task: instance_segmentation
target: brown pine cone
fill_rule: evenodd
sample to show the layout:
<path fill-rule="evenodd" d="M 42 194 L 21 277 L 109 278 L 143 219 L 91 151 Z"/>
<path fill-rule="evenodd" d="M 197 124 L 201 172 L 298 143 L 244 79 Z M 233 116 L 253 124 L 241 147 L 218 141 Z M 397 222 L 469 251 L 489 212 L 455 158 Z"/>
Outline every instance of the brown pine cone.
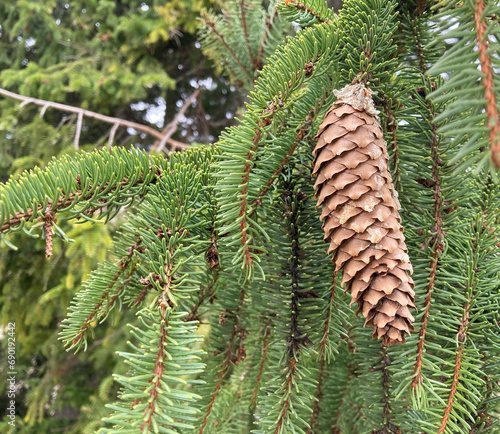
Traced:
<path fill-rule="evenodd" d="M 366 319 L 365 324 L 374 328 L 373 337 L 382 338 L 384 346 L 405 341 L 405 333 L 409 335 L 414 319 L 408 308 L 414 308 L 413 279 L 408 275 L 412 272 L 398 211 L 400 206 L 388 167 L 388 156 L 383 134 L 371 96 L 371 91 L 360 84 L 350 85 L 335 93 L 338 99 L 327 114 L 316 137 L 318 141 L 313 153 L 315 157 L 313 174 L 317 176 L 315 187 L 318 200 L 317 207 L 322 206 L 321 218 L 325 234 L 324 240 L 330 244 L 328 252 L 333 252 L 332 260 L 336 265 L 336 270 L 343 269 L 342 285 L 351 293 L 352 301 L 359 303 L 356 315 L 361 311 Z"/>

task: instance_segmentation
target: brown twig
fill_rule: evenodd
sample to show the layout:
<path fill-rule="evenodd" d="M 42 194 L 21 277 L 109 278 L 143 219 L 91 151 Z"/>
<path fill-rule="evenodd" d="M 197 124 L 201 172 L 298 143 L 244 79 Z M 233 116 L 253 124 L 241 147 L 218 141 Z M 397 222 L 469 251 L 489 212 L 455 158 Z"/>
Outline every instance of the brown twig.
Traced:
<path fill-rule="evenodd" d="M 414 377 L 411 384 L 414 390 L 422 381 L 422 368 L 423 350 L 425 343 L 426 334 L 431 304 L 431 300 L 435 286 L 436 274 L 438 267 L 439 259 L 444 248 L 443 241 L 445 234 L 443 229 L 442 214 L 441 179 L 439 171 L 440 164 L 439 153 L 439 137 L 437 133 L 437 127 L 435 123 L 432 123 L 432 134 L 433 140 L 431 144 L 432 174 L 432 187 L 434 191 L 433 197 L 434 201 L 434 220 L 432 242 L 433 245 L 432 250 L 429 279 L 426 290 L 426 297 L 424 303 L 424 313 L 421 326 L 419 332 L 419 340 L 417 346 L 417 355 L 414 370 Z M 432 113 L 429 101 L 428 103 L 429 113 Z"/>
<path fill-rule="evenodd" d="M 323 382 L 325 375 L 325 359 L 322 357 L 320 361 L 318 372 L 318 378 L 316 390 L 315 395 L 315 402 L 311 414 L 309 424 L 310 428 L 307 430 L 307 434 L 312 434 L 316 432 L 319 424 L 319 415 L 321 410 L 320 405 L 320 401 L 323 395 Z"/>
<path fill-rule="evenodd" d="M 148 126 L 118 118 L 104 115 L 77 107 L 72 106 L 25 96 L 0 88 L 0 95 L 17 100 L 22 101 L 21 107 L 31 103 L 42 107 L 42 115 L 47 108 L 53 108 L 60 111 L 74 113 L 78 115 L 78 119 L 74 142 L 75 149 L 78 149 L 80 136 L 82 127 L 83 117 L 93 118 L 103 122 L 112 124 L 117 127 L 122 126 L 132 128 L 139 131 L 142 131 L 160 140 L 163 138 L 162 133 Z M 178 148 L 188 148 L 189 146 L 180 142 L 167 139 L 167 142 L 171 144 L 174 150 Z"/>
<path fill-rule="evenodd" d="M 265 26 L 263 34 L 259 48 L 259 51 L 255 62 L 255 66 L 257 70 L 262 69 L 263 65 L 262 59 L 266 42 L 269 35 L 271 26 L 278 12 L 276 6 L 273 11 L 272 15 L 267 15 Z"/>
<path fill-rule="evenodd" d="M 201 91 L 201 87 L 199 87 L 191 94 L 177 113 L 172 121 L 167 124 L 163 129 L 161 133 L 161 139 L 157 140 L 154 144 L 151 150 L 159 152 L 163 152 L 167 143 L 172 143 L 171 136 L 177 131 L 177 127 L 179 123 L 181 118 L 189 107 L 193 102 L 197 98 Z M 181 142 L 173 141 L 176 143 L 180 143 Z"/>
<path fill-rule="evenodd" d="M 290 358 L 289 363 L 287 377 L 283 386 L 285 393 L 290 393 L 294 385 L 296 365 L 297 361 L 295 358 Z M 290 400 L 288 396 L 281 404 L 280 415 L 278 420 L 276 424 L 275 434 L 279 434 L 281 432 L 282 426 L 286 418 L 288 409 L 290 405 Z"/>
<path fill-rule="evenodd" d="M 249 56 L 250 61 L 254 67 L 255 68 L 257 69 L 257 65 L 256 60 L 253 55 L 251 51 L 251 49 L 249 41 L 245 9 L 246 5 L 245 4 L 245 0 L 239 0 L 241 16 L 242 27 L 243 29 L 245 42 Z"/>
<path fill-rule="evenodd" d="M 45 212 L 44 225 L 45 234 L 46 250 L 46 257 L 47 259 L 52 256 L 53 246 L 53 241 L 52 237 L 53 233 L 52 221 L 54 220 L 54 213 L 50 210 L 50 206 L 48 206 Z"/>
<path fill-rule="evenodd" d="M 199 434 L 203 434 L 206 427 L 214 405 L 223 383 L 224 378 L 228 371 L 231 365 L 231 361 L 233 360 L 233 351 L 237 335 L 242 333 L 240 319 L 242 308 L 246 293 L 246 287 L 243 287 L 240 293 L 237 306 L 234 315 L 230 336 L 226 346 L 216 385 L 211 395 L 208 407 L 205 413 L 199 432 Z"/>
<path fill-rule="evenodd" d="M 327 310 L 326 315 L 326 319 L 325 324 L 323 330 L 323 338 L 319 345 L 319 351 L 322 362 L 325 358 L 327 344 L 331 319 L 332 309 L 334 304 L 335 296 L 335 292 L 337 284 L 338 271 L 335 271 L 333 277 L 331 288 L 330 301 Z"/>
<path fill-rule="evenodd" d="M 245 262 L 245 267 L 252 266 L 253 260 L 250 254 L 250 249 L 247 242 L 247 211 L 248 203 L 247 199 L 248 185 L 249 178 L 255 152 L 257 148 L 262 135 L 262 129 L 256 129 L 254 138 L 253 139 L 253 145 L 249 150 L 244 168 L 243 187 L 241 191 L 240 208 L 239 217 L 241 217 L 240 229 L 241 237 L 241 245 L 244 250 Z"/>
<path fill-rule="evenodd" d="M 381 429 L 377 431 L 377 434 L 386 434 L 400 432 L 400 430 L 391 423 L 392 412 L 390 402 L 390 394 L 389 381 L 390 375 L 389 368 L 391 361 L 387 352 L 387 347 L 383 345 L 381 347 L 381 358 L 382 363 L 381 367 L 382 377 L 382 389 L 383 397 L 382 395 L 383 411 L 383 425 Z"/>
<path fill-rule="evenodd" d="M 446 409 L 445 410 L 438 433 L 440 434 L 445 432 L 457 391 L 458 383 L 460 379 L 460 373 L 462 361 L 462 357 L 465 346 L 469 321 L 470 311 L 469 313 L 472 297 L 472 291 L 469 300 L 465 303 L 464 310 L 464 315 L 461 321 L 461 325 L 457 333 L 457 339 L 459 343 L 459 347 L 455 357 L 454 372 Z M 471 283 L 470 288 L 475 287 Z"/>
<path fill-rule="evenodd" d="M 267 356 L 271 331 L 271 319 L 269 318 L 267 323 L 263 341 L 262 349 L 261 354 L 262 352 L 261 360 L 255 386 L 252 394 L 252 398 L 250 406 L 251 408 L 255 407 L 257 400 L 259 388 L 262 377 L 264 370 L 264 366 L 267 359 Z"/>
<path fill-rule="evenodd" d="M 168 264 L 166 259 L 164 266 L 165 276 L 165 280 L 162 281 L 162 291 L 158 298 L 158 305 L 160 312 L 160 339 L 157 345 L 158 350 L 153 373 L 149 382 L 151 386 L 146 387 L 145 393 L 149 391 L 149 397 L 143 413 L 143 422 L 140 428 L 140 432 L 150 432 L 150 428 L 153 423 L 154 416 L 158 409 L 159 390 L 161 390 L 163 381 L 162 377 L 165 371 L 165 362 L 164 362 L 167 343 L 169 312 L 175 306 L 169 297 L 172 290 L 174 279 L 173 275 L 174 265 L 174 261 L 170 260 Z M 170 257 L 174 254 L 175 248 L 169 249 Z"/>
<path fill-rule="evenodd" d="M 139 238 L 129 250 L 128 255 L 120 260 L 117 267 L 118 268 L 103 294 L 99 303 L 92 308 L 92 313 L 88 315 L 84 322 L 84 324 L 80 327 L 78 335 L 72 340 L 72 344 L 78 343 L 84 336 L 92 321 L 95 320 L 105 302 L 107 302 L 106 311 L 108 311 L 114 304 L 120 293 L 134 273 L 137 263 L 133 264 L 127 274 L 125 271 L 132 262 L 132 258 L 135 251 L 140 249 L 141 240 Z M 111 297 L 109 297 L 111 291 L 122 275 L 125 276 L 116 288 Z M 100 315 L 104 316 L 105 312 Z"/>
<path fill-rule="evenodd" d="M 477 32 L 477 38 L 479 58 L 481 71 L 484 75 L 482 82 L 484 89 L 484 96 L 487 102 L 486 109 L 487 119 L 488 117 L 487 126 L 489 129 L 489 139 L 491 143 L 491 157 L 496 167 L 500 169 L 500 162 L 499 158 L 500 148 L 500 122 L 495 92 L 494 90 L 493 71 L 491 63 L 491 57 L 488 52 L 489 42 L 486 32 L 486 19 L 483 15 L 485 8 L 485 4 L 484 0 L 477 0 L 475 4 L 476 8 L 474 20 Z"/>
<path fill-rule="evenodd" d="M 422 371 L 423 355 L 432 298 L 435 286 L 436 275 L 438 268 L 439 260 L 444 248 L 443 242 L 445 235 L 442 218 L 442 205 L 441 182 L 440 168 L 441 164 L 439 143 L 440 141 L 436 123 L 432 121 L 435 116 L 433 107 L 428 99 L 426 99 L 426 104 L 430 118 L 429 123 L 431 125 L 432 139 L 430 146 L 431 150 L 432 172 L 432 181 L 431 186 L 434 190 L 433 197 L 434 212 L 433 225 L 432 248 L 430 270 L 426 292 L 426 296 L 423 307 L 424 311 L 419 332 L 419 340 L 417 346 L 417 354 L 413 374 L 414 375 L 411 386 L 414 390 L 422 383 Z M 415 30 L 416 49 L 421 75 L 425 76 L 427 70 L 424 56 L 424 52 L 419 33 Z M 414 26 L 416 30 L 419 26 Z"/>
<path fill-rule="evenodd" d="M 325 20 L 314 10 L 305 5 L 299 1 L 295 0 L 285 0 L 285 3 L 286 7 L 291 7 L 288 5 L 291 5 L 297 9 L 307 12 L 315 17 L 318 22 L 323 23 L 330 24 L 333 22 L 330 20 Z"/>
<path fill-rule="evenodd" d="M 231 47 L 227 42 L 223 35 L 219 32 L 215 25 L 215 22 L 209 19 L 203 12 L 201 16 L 204 22 L 212 31 L 228 51 L 234 60 L 245 74 L 253 81 L 254 77 L 241 62 L 240 60 Z"/>

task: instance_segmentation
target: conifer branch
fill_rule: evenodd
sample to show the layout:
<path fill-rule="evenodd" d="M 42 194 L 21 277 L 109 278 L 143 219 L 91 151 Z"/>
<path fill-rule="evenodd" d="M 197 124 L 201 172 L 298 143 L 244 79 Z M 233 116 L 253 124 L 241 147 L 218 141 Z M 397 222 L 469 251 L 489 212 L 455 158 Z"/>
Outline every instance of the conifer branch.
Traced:
<path fill-rule="evenodd" d="M 232 319 L 232 325 L 230 335 L 224 351 L 223 358 L 219 368 L 219 372 L 213 392 L 211 394 L 208 406 L 205 412 L 199 432 L 199 434 L 203 434 L 207 426 L 208 420 L 211 414 L 213 407 L 222 387 L 223 381 L 231 365 L 231 362 L 237 363 L 238 359 L 234 355 L 235 342 L 239 334 L 242 338 L 241 321 L 242 308 L 246 293 L 246 287 L 242 287 L 234 315 Z M 225 318 L 219 321 L 226 321 Z"/>
<path fill-rule="evenodd" d="M 469 284 L 468 292 L 470 292 L 470 296 L 467 302 L 465 303 L 464 308 L 463 318 L 460 320 L 461 324 L 457 333 L 457 342 L 460 344 L 455 357 L 454 369 L 450 392 L 447 403 L 438 433 L 441 434 L 445 433 L 455 399 L 459 382 L 461 378 L 462 358 L 466 342 L 469 322 L 471 302 L 473 295 L 473 289 L 475 284 L 474 279 Z"/>
<path fill-rule="evenodd" d="M 114 275 L 110 280 L 105 291 L 102 294 L 100 301 L 91 308 L 91 312 L 85 319 L 83 323 L 80 327 L 77 335 L 71 341 L 72 345 L 78 345 L 85 335 L 92 322 L 96 320 L 99 317 L 105 317 L 113 307 L 116 301 L 129 280 L 135 272 L 137 264 L 137 260 L 132 264 L 132 259 L 135 251 L 142 251 L 145 249 L 140 246 L 141 241 L 139 238 L 136 243 L 130 248 L 128 255 L 120 260 L 117 266 L 117 270 Z M 118 285 L 116 285 L 122 275 L 124 277 Z"/>
<path fill-rule="evenodd" d="M 317 20 L 317 22 L 328 24 L 332 24 L 332 20 L 330 19 L 324 19 L 324 17 L 316 11 L 312 9 L 303 3 L 297 0 L 285 0 L 285 6 L 288 8 L 293 8 L 306 12 L 312 16 Z"/>
<path fill-rule="evenodd" d="M 377 434 L 388 434 L 400 431 L 391 423 L 392 417 L 392 411 L 390 403 L 390 390 L 389 385 L 390 373 L 389 368 L 391 361 L 387 352 L 387 347 L 382 345 L 380 350 L 381 356 L 382 385 L 382 389 L 383 417 L 383 427 L 377 431 Z"/>
<path fill-rule="evenodd" d="M 255 129 L 255 135 L 253 138 L 253 145 L 249 150 L 246 161 L 244 166 L 243 187 L 241 191 L 240 207 L 239 216 L 241 220 L 239 228 L 241 236 L 241 245 L 244 250 L 244 261 L 245 267 L 249 267 L 253 264 L 253 259 L 250 254 L 250 249 L 247 242 L 247 233 L 248 229 L 247 222 L 247 209 L 248 205 L 247 196 L 250 173 L 253 162 L 253 159 L 258 146 L 258 144 L 262 136 L 262 129 Z"/>
<path fill-rule="evenodd" d="M 165 352 L 167 345 L 167 335 L 168 323 L 167 308 L 163 306 L 160 309 L 160 338 L 158 344 L 158 350 L 154 370 L 152 374 L 152 378 L 150 381 L 151 387 L 150 387 L 148 403 L 143 414 L 143 422 L 140 428 L 141 432 L 149 432 L 150 428 L 153 423 L 153 415 L 157 410 L 159 395 L 159 390 L 161 390 L 161 384 L 164 371 L 164 362 Z"/>
<path fill-rule="evenodd" d="M 95 196 L 95 190 L 82 198 L 82 190 L 77 190 L 66 197 L 62 196 L 54 206 L 51 200 L 49 199 L 47 207 L 51 209 L 53 214 L 51 218 L 54 219 L 55 213 L 59 211 L 63 211 L 70 206 L 77 200 L 80 202 L 86 201 Z M 38 214 L 44 207 L 43 205 L 39 205 L 36 211 L 35 211 L 30 208 L 25 212 L 19 212 L 14 215 L 11 215 L 5 220 L 0 228 L 0 232 L 3 232 L 12 229 L 24 221 L 28 221 L 32 218 L 34 214 Z M 142 174 L 140 179 L 132 185 L 129 186 L 128 179 L 124 179 L 120 184 L 120 190 L 126 187 L 133 187 L 141 183 L 142 179 Z M 96 190 L 100 192 L 112 192 L 118 189 L 118 187 L 109 188 L 109 186 L 106 182 L 102 187 L 98 187 Z M 45 218 L 39 217 L 36 221 L 43 221 Z M 106 201 L 101 206 L 105 207 L 109 205 Z M 98 207 L 94 206 L 92 211 L 96 211 Z"/>
<path fill-rule="evenodd" d="M 60 111 L 74 113 L 78 115 L 77 125 L 74 142 L 75 149 L 78 149 L 79 140 L 81 132 L 83 117 L 93 118 L 103 122 L 113 124 L 114 133 L 119 126 L 131 128 L 135 130 L 142 131 L 160 140 L 164 138 L 162 133 L 146 125 L 114 117 L 104 115 L 88 110 L 68 105 L 25 96 L 0 88 L 0 95 L 21 101 L 23 106 L 30 103 L 37 105 L 42 107 L 42 118 L 47 108 L 53 108 Z M 171 140 L 169 136 L 165 141 L 172 145 L 172 151 L 178 148 L 188 148 L 187 144 Z"/>
<path fill-rule="evenodd" d="M 440 138 L 438 134 L 434 111 L 430 101 L 426 98 L 425 103 L 431 131 L 431 143 L 432 179 L 431 186 L 433 190 L 433 220 L 431 244 L 432 246 L 430 269 L 423 308 L 424 312 L 418 335 L 417 354 L 413 374 L 414 375 L 411 385 L 414 391 L 422 382 L 422 367 L 423 353 L 427 331 L 432 297 L 435 288 L 436 274 L 441 255 L 444 247 L 443 243 L 445 235 L 443 227 L 442 207 L 441 178 L 440 169 L 442 162 L 440 155 Z M 418 30 L 414 30 L 417 55 L 419 60 L 420 72 L 424 77 L 427 71 L 424 55 L 424 48 L 421 44 L 421 40 Z M 427 88 L 424 87 L 423 92 L 427 93 Z"/>
<path fill-rule="evenodd" d="M 344 402 L 347 397 L 347 393 L 349 389 L 352 378 L 357 376 L 356 370 L 352 358 L 355 353 L 356 349 L 352 335 L 352 328 L 347 328 L 347 337 L 346 341 L 347 345 L 348 353 L 350 357 L 348 364 L 348 368 L 347 377 L 346 377 L 335 415 L 331 424 L 332 433 L 340 434 L 338 427 L 339 422 Z"/>
<path fill-rule="evenodd" d="M 326 363 L 324 358 L 321 357 L 318 372 L 318 376 L 317 385 L 314 397 L 315 397 L 315 402 L 313 406 L 309 423 L 310 428 L 308 429 L 307 434 L 314 434 L 317 430 L 319 423 L 319 417 L 321 409 L 320 406 L 320 402 L 323 395 L 323 389 L 322 391 L 324 376 L 325 378 L 325 367 Z"/>
<path fill-rule="evenodd" d="M 331 285 L 331 293 L 329 302 L 326 314 L 326 319 L 325 324 L 323 330 L 323 337 L 319 345 L 319 352 L 321 363 L 324 363 L 326 356 L 326 352 L 329 335 L 330 324 L 332 317 L 332 310 L 334 306 L 335 297 L 335 293 L 337 284 L 338 271 L 334 271 L 332 284 Z"/>
<path fill-rule="evenodd" d="M 481 65 L 481 71 L 484 75 L 482 82 L 484 89 L 484 96 L 487 102 L 486 106 L 487 122 L 486 124 L 489 129 L 489 138 L 491 145 L 491 157 L 496 167 L 500 169 L 500 161 L 499 157 L 500 149 L 500 120 L 498 111 L 493 79 L 493 69 L 491 63 L 491 57 L 488 51 L 489 42 L 486 33 L 486 17 L 484 17 L 485 5 L 485 0 L 476 0 L 475 5 L 475 10 L 474 21 L 477 33 L 477 39 L 480 67 Z"/>
<path fill-rule="evenodd" d="M 146 286 L 140 291 L 140 292 L 137 296 L 133 301 L 131 305 L 131 306 L 136 307 L 141 305 L 149 291 L 150 291 L 150 287 Z"/>
<path fill-rule="evenodd" d="M 413 390 L 422 383 L 422 366 L 423 350 L 425 343 L 426 336 L 432 297 L 435 287 L 436 274 L 438 267 L 439 259 L 443 250 L 443 241 L 445 236 L 442 224 L 442 211 L 441 180 L 439 166 L 439 137 L 437 133 L 436 123 L 432 123 L 432 137 L 431 148 L 432 170 L 432 187 L 434 191 L 433 197 L 434 201 L 434 218 L 433 235 L 431 240 L 432 248 L 430 268 L 430 273 L 428 279 L 428 284 L 426 290 L 426 297 L 423 305 L 424 313 L 419 331 L 419 340 L 417 346 L 417 355 L 414 370 L 414 377 L 412 381 Z"/>
<path fill-rule="evenodd" d="M 255 62 L 255 66 L 257 70 L 262 69 L 263 63 L 263 55 L 268 36 L 269 36 L 271 27 L 278 13 L 277 7 L 275 7 L 271 15 L 267 14 L 265 26 L 262 38 L 260 44 L 258 54 Z"/>
<path fill-rule="evenodd" d="M 309 131 L 315 115 L 317 111 L 313 108 L 310 115 L 308 115 L 304 123 L 298 128 L 297 135 L 290 149 L 286 152 L 285 156 L 262 189 L 259 193 L 258 198 L 252 202 L 260 206 L 262 203 L 261 198 L 268 192 L 270 187 L 281 173 L 288 163 L 290 158 L 294 153 L 298 145 L 302 141 Z M 252 210 L 255 211 L 255 208 Z"/>
<path fill-rule="evenodd" d="M 283 196 L 285 208 L 285 214 L 287 217 L 287 230 L 291 248 L 291 255 L 289 269 L 286 270 L 290 277 L 291 283 L 291 291 L 290 310 L 291 314 L 290 323 L 290 330 L 288 339 L 289 345 L 289 357 L 294 358 L 298 357 L 299 346 L 311 342 L 307 335 L 303 333 L 299 330 L 299 300 L 302 290 L 301 286 L 300 265 L 304 256 L 300 240 L 300 224 L 298 215 L 304 207 L 304 203 L 305 195 L 299 191 L 293 190 L 288 182 L 284 182 L 284 187 Z M 292 202 L 295 202 L 296 206 L 292 206 Z"/>
<path fill-rule="evenodd" d="M 203 23 L 207 25 L 212 31 L 214 35 L 216 35 L 219 40 L 227 50 L 227 51 L 245 74 L 252 82 L 255 78 L 242 63 L 232 48 L 228 43 L 226 39 L 222 33 L 218 30 L 214 21 L 209 19 L 207 15 L 202 12 L 201 15 Z"/>
<path fill-rule="evenodd" d="M 161 393 L 163 379 L 162 378 L 165 371 L 165 365 L 164 361 L 167 344 L 167 333 L 169 322 L 169 315 L 174 306 L 170 298 L 172 290 L 172 273 L 174 266 L 174 262 L 172 258 L 171 260 L 165 262 L 165 281 L 162 281 L 163 289 L 158 298 L 158 304 L 160 316 L 160 321 L 159 340 L 157 345 L 158 349 L 153 371 L 149 382 L 150 386 L 145 390 L 146 393 L 149 389 L 149 399 L 143 413 L 143 422 L 140 428 L 142 432 L 149 432 L 154 421 L 153 416 L 158 410 L 159 391 Z M 174 254 L 175 249 L 173 248 L 168 250 L 171 256 Z"/>
<path fill-rule="evenodd" d="M 213 302 L 214 292 L 214 288 L 217 284 L 220 274 L 219 269 L 215 269 L 213 273 L 207 286 L 201 288 L 201 293 L 198 299 L 195 304 L 188 313 L 184 320 L 187 322 L 197 320 L 198 318 L 198 311 L 199 309 L 207 299 Z"/>
<path fill-rule="evenodd" d="M 383 102 L 383 106 L 386 118 L 386 129 L 390 136 L 390 140 L 388 142 L 392 149 L 392 153 L 391 157 L 392 163 L 392 172 L 396 191 L 400 191 L 401 186 L 400 181 L 400 162 L 399 149 L 397 135 L 397 122 L 392 110 L 386 97 L 384 96 L 382 100 Z"/>
<path fill-rule="evenodd" d="M 254 389 L 253 389 L 251 402 L 250 407 L 254 408 L 256 404 L 261 381 L 267 359 L 269 346 L 270 342 L 271 328 L 271 320 L 269 317 L 266 325 L 265 330 L 261 352 L 261 360 L 259 365 L 259 369 L 256 380 Z"/>
<path fill-rule="evenodd" d="M 251 62 L 255 69 L 257 69 L 257 65 L 256 60 L 253 55 L 251 49 L 249 41 L 248 31 L 247 24 L 245 8 L 246 8 L 245 1 L 246 0 L 238 0 L 240 8 L 241 20 L 243 31 L 245 43 L 248 53 L 250 62 Z"/>
<path fill-rule="evenodd" d="M 287 396 L 283 401 L 280 406 L 279 417 L 277 421 L 275 431 L 274 429 L 274 434 L 279 434 L 286 419 L 289 408 L 291 404 L 290 400 L 290 396 L 293 392 L 296 372 L 296 365 L 298 362 L 296 357 L 288 357 L 288 366 L 286 366 L 285 378 L 284 382 L 281 386 L 282 389 Z"/>

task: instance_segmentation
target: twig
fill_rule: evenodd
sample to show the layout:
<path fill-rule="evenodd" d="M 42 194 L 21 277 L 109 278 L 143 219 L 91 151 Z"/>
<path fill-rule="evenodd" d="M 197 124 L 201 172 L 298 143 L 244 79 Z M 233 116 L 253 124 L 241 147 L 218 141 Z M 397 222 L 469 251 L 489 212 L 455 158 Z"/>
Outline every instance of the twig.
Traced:
<path fill-rule="evenodd" d="M 75 150 L 78 150 L 79 146 L 79 141 L 83 124 L 83 111 L 81 111 L 78 113 L 78 117 L 76 129 L 74 140 L 74 146 Z"/>
<path fill-rule="evenodd" d="M 245 1 L 246 0 L 240 0 L 239 3 L 240 3 L 241 21 L 243 29 L 245 41 L 245 43 L 249 56 L 250 61 L 254 67 L 257 67 L 256 59 L 254 57 L 252 53 L 249 41 L 248 31 L 247 26 L 245 8 L 246 8 Z"/>
<path fill-rule="evenodd" d="M 199 86 L 190 96 L 185 102 L 178 112 L 175 116 L 173 120 L 166 125 L 163 129 L 161 133 L 162 136 L 159 141 L 156 141 L 151 150 L 154 151 L 160 152 L 164 150 L 165 146 L 170 139 L 172 135 L 176 132 L 178 124 L 181 118 L 192 103 L 198 96 L 202 89 Z"/>
<path fill-rule="evenodd" d="M 119 126 L 119 124 L 117 123 L 115 124 L 114 124 L 110 131 L 108 141 L 108 149 L 110 149 L 112 145 L 116 132 Z"/>
<path fill-rule="evenodd" d="M 256 69 L 260 70 L 263 66 L 262 59 L 266 42 L 270 32 L 270 28 L 274 20 L 278 13 L 277 7 L 275 7 L 273 11 L 272 15 L 267 15 L 265 26 L 263 34 L 260 45 L 259 50 L 255 64 L 256 65 Z"/>
<path fill-rule="evenodd" d="M 44 115 L 46 109 L 50 107 L 58 110 L 78 114 L 79 118 L 77 126 L 77 130 L 74 143 L 76 148 L 78 148 L 79 135 L 81 131 L 80 116 L 84 117 L 92 118 L 115 125 L 128 127 L 140 131 L 142 131 L 160 140 L 163 138 L 162 133 L 146 125 L 114 117 L 104 115 L 77 107 L 20 95 L 10 91 L 0 88 L 0 95 L 17 100 L 22 101 L 21 107 L 31 103 L 43 107 L 42 111 Z M 189 145 L 176 141 L 172 140 L 168 137 L 164 142 L 170 144 L 174 150 L 177 148 L 188 148 Z"/>
<path fill-rule="evenodd" d="M 224 36 L 216 27 L 215 22 L 209 19 L 205 14 L 201 13 L 202 22 L 209 27 L 228 51 L 233 59 L 238 65 L 249 79 L 253 81 L 254 77 L 248 70 L 241 62 L 239 58 L 235 53 L 224 37 Z"/>

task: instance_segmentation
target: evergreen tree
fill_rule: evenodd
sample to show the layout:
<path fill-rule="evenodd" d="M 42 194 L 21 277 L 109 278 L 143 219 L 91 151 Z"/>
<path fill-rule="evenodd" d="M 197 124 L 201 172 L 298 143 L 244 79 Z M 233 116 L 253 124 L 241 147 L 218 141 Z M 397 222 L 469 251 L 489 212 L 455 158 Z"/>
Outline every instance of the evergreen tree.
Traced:
<path fill-rule="evenodd" d="M 89 150 L 98 149 L 123 142 L 149 147 L 168 134 L 174 138 L 165 143 L 167 151 L 180 141 L 196 140 L 203 143 L 214 139 L 224 126 L 234 122 L 232 117 L 241 97 L 229 80 L 214 73 L 212 66 L 197 47 L 196 31 L 200 9 L 212 2 L 175 3 L 174 7 L 166 7 L 166 2 L 48 2 L 29 1 L 0 4 L 0 40 L 2 44 L 0 68 L 0 180 L 5 180 L 35 166 L 44 167 L 53 156 L 74 152 L 75 137 L 79 131 L 79 148 Z M 54 254 L 49 263 L 45 258 L 45 241 L 15 233 L 8 237 L 16 251 L 0 243 L 0 322 L 4 325 L 16 318 L 18 327 L 17 344 L 19 369 L 24 375 L 17 392 L 18 432 L 49 432 L 54 429 L 75 432 L 92 432 L 107 411 L 104 405 L 115 398 L 118 387 L 112 380 L 111 372 L 121 372 L 123 364 L 114 350 L 126 348 L 126 323 L 136 323 L 134 312 L 120 313 L 96 331 L 93 346 L 96 350 L 74 357 L 58 343 L 58 325 L 64 318 L 71 300 L 91 272 L 100 262 L 117 259 L 109 251 L 113 234 L 122 222 L 120 215 L 109 225 L 98 225 L 83 219 L 73 222 L 59 222 L 58 226 L 74 243 L 64 243 L 59 237 L 54 239 Z M 104 116 L 141 126 L 146 129 L 133 131 L 121 124 L 112 135 L 115 124 L 102 121 Z M 100 118 L 84 115 L 78 129 L 78 113 L 84 108 Z M 1 394 L 0 407 L 7 408 L 8 396 Z M 4 385 L 8 376 L 2 365 L 0 379 Z M 136 63 L 136 55 L 148 63 L 148 68 Z M 38 106 L 31 98 L 46 101 Z M 150 116 L 156 110 L 159 115 Z"/>
<path fill-rule="evenodd" d="M 78 218 L 109 221 L 126 205 L 134 208 L 114 239 L 113 251 L 118 260 L 102 262 L 72 303 L 59 336 L 70 351 L 86 349 L 95 326 L 122 308 L 139 319 L 131 325 L 128 349 L 118 349 L 129 370 L 113 375 L 122 388 L 103 423 L 101 432 L 230 432 L 449 433 L 498 432 L 500 425 L 499 243 L 498 238 L 500 122 L 498 115 L 498 5 L 493 0 L 450 1 L 346 0 L 338 15 L 321 0 L 287 0 L 278 5 L 282 18 L 296 23 L 300 29 L 276 48 L 252 85 L 260 39 L 271 32 L 265 13 L 256 13 L 258 2 L 231 1 L 226 21 L 219 23 L 207 16 L 206 51 L 223 44 L 216 55 L 231 74 L 251 90 L 239 124 L 226 130 L 217 143 L 164 157 L 118 148 L 63 157 L 1 185 L 0 219 L 5 241 L 13 231 L 44 234 L 47 251 L 52 250 L 52 234 L 63 236 L 59 222 Z M 254 39 L 251 27 L 236 26 L 243 12 L 265 27 Z"/>

